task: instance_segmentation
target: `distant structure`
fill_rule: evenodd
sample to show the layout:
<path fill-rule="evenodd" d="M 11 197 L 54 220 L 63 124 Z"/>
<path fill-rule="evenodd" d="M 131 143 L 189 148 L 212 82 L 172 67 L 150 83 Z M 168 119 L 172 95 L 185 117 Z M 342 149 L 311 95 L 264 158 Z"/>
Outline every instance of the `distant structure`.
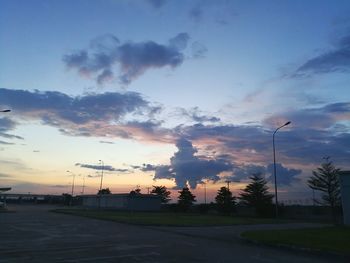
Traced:
<path fill-rule="evenodd" d="M 134 211 L 159 211 L 161 207 L 161 199 L 159 196 L 148 194 L 134 194 L 113 194 L 91 195 L 85 195 L 79 196 L 82 200 L 82 206 L 89 208 L 95 208 L 112 209 Z"/>
<path fill-rule="evenodd" d="M 341 191 L 342 207 L 343 211 L 344 225 L 346 225 L 350 226 L 350 171 L 341 171 L 340 174 L 340 187 Z"/>
<path fill-rule="evenodd" d="M 4 188 L 0 188 L 0 192 L 10 191 L 12 189 L 10 187 L 6 187 Z"/>
<path fill-rule="evenodd" d="M 6 198 L 1 196 L 0 197 L 0 207 L 6 207 Z M 12 190 L 11 189 L 10 187 L 6 187 L 4 188 L 0 188 L 0 193 L 8 191 Z M 1 201 L 2 200 L 4 201 Z"/>

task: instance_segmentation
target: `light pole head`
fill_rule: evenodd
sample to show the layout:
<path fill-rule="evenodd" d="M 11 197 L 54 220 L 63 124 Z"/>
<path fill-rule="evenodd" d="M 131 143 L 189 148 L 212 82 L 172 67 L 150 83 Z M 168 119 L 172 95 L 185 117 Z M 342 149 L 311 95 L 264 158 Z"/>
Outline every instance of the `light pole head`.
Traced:
<path fill-rule="evenodd" d="M 283 125 L 286 126 L 290 124 L 292 122 L 290 121 L 287 122 Z"/>
<path fill-rule="evenodd" d="M 1 110 L 0 112 L 11 112 L 11 110 L 9 109 L 5 109 L 7 110 Z"/>

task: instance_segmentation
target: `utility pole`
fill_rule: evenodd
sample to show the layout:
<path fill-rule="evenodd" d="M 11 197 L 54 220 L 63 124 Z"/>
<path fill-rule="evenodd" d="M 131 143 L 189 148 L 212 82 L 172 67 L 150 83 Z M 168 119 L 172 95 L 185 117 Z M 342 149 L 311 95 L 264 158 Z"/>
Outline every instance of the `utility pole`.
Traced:
<path fill-rule="evenodd" d="M 147 194 L 150 194 L 150 187 L 147 187 Z"/>
<path fill-rule="evenodd" d="M 207 204 L 207 200 L 206 187 L 206 182 L 203 182 L 204 186 L 204 200 L 205 204 Z"/>

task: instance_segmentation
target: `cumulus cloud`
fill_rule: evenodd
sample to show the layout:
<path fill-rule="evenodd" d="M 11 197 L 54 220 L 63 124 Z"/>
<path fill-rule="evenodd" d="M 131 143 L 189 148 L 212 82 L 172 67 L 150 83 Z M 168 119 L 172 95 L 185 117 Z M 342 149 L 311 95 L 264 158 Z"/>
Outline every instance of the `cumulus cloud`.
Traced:
<path fill-rule="evenodd" d="M 347 35 L 339 39 L 334 48 L 317 56 L 310 59 L 298 68 L 294 75 L 295 77 L 313 74 L 325 73 L 338 72 L 349 72 L 350 68 L 350 35 Z"/>
<path fill-rule="evenodd" d="M 116 168 L 110 165 L 103 165 L 105 166 L 100 165 L 88 164 L 76 163 L 75 166 L 78 166 L 82 168 L 89 168 L 87 169 L 97 170 L 101 171 L 103 169 L 104 171 L 117 172 L 125 173 L 130 171 L 128 169 L 124 169 Z"/>
<path fill-rule="evenodd" d="M 177 127 L 177 132 L 194 142 L 199 146 L 212 150 L 214 149 L 218 154 L 229 154 L 231 158 L 243 163 L 270 163 L 272 150 L 272 134 L 275 128 L 289 120 L 293 123 L 286 128 L 279 131 L 276 137 L 276 149 L 280 160 L 286 163 L 291 160 L 296 161 L 301 164 L 319 164 L 321 158 L 326 155 L 331 155 L 340 165 L 346 165 L 347 161 L 350 157 L 349 147 L 350 129 L 349 125 L 350 115 L 348 102 L 329 104 L 322 107 L 309 109 L 300 109 L 283 113 L 278 116 L 273 116 L 263 121 L 264 126 L 242 125 L 211 125 L 198 124 L 187 126 L 181 126 Z"/>
<path fill-rule="evenodd" d="M 112 35 L 105 35 L 94 40 L 90 46 L 90 50 L 80 50 L 63 56 L 63 61 L 68 68 L 76 69 L 81 75 L 96 77 L 97 83 L 101 84 L 109 80 L 115 79 L 113 73 L 117 65 L 119 70 L 118 79 L 124 84 L 128 84 L 148 70 L 154 68 L 160 68 L 168 66 L 174 69 L 183 63 L 185 57 L 182 52 L 186 47 L 190 36 L 186 33 L 181 33 L 170 39 L 167 45 L 157 43 L 153 41 L 137 42 L 127 42 L 121 43 L 118 38 Z"/>
<path fill-rule="evenodd" d="M 177 188 L 184 188 L 188 183 L 191 188 L 196 188 L 197 184 L 202 182 L 205 179 L 209 180 L 216 181 L 220 180 L 219 174 L 223 172 L 232 170 L 233 166 L 231 163 L 226 160 L 220 159 L 206 159 L 196 156 L 197 150 L 190 141 L 182 138 L 176 142 L 176 146 L 178 150 L 170 160 L 170 165 L 165 165 L 159 166 L 155 168 L 155 175 L 154 179 L 175 179 L 175 181 Z"/>

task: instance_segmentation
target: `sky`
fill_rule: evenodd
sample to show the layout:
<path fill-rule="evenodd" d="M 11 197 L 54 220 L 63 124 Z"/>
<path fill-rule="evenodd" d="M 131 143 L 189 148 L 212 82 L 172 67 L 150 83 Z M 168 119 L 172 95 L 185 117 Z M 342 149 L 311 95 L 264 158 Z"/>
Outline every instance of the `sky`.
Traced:
<path fill-rule="evenodd" d="M 186 0 L 50 0 L 0 0 L 0 109 L 12 109 L 0 115 L 0 186 L 12 187 L 11 193 L 70 194 L 74 176 L 75 194 L 80 194 L 84 183 L 84 193 L 96 193 L 99 188 L 102 170 L 104 166 L 103 187 L 109 187 L 113 193 L 126 193 L 139 186 L 144 194 L 151 185 L 164 185 L 172 190 L 172 199 L 176 200 L 178 190 L 188 185 L 196 195 L 199 202 L 203 201 L 203 191 L 206 186 L 209 201 L 213 200 L 218 189 L 231 180 L 230 188 L 237 197 L 253 173 L 262 173 L 273 190 L 273 166 L 272 133 L 287 121 L 292 123 L 276 132 L 276 159 L 278 188 L 280 200 L 311 200 L 312 192 L 307 186 L 307 180 L 328 155 L 335 165 L 344 170 L 350 169 L 350 2 L 338 0 L 282 1 Z"/>

